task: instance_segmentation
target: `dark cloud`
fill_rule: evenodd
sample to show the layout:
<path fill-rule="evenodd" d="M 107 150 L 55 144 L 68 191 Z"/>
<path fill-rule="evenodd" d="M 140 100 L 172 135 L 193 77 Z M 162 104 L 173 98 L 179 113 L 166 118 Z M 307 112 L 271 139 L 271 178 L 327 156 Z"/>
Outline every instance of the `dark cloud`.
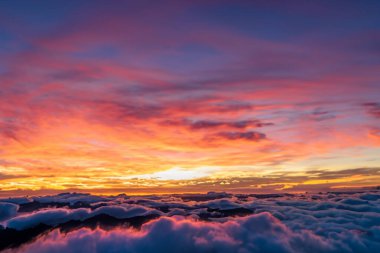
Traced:
<path fill-rule="evenodd" d="M 371 102 L 369 103 L 364 103 L 363 105 L 367 110 L 368 113 L 374 117 L 379 118 L 380 118 L 380 103 Z"/>
<path fill-rule="evenodd" d="M 234 101 L 231 101 L 227 102 L 216 104 L 214 108 L 212 109 L 215 111 L 222 112 L 226 112 L 243 111 L 249 111 L 255 109 L 253 108 L 255 107 L 248 103 Z"/>
<path fill-rule="evenodd" d="M 265 139 L 266 139 L 266 135 L 262 133 L 253 131 L 241 132 L 229 132 L 225 131 L 227 132 L 220 132 L 213 136 L 231 140 L 237 140 L 242 139 L 240 140 L 259 141 Z"/>
<path fill-rule="evenodd" d="M 168 125 L 179 126 L 183 125 L 193 130 L 211 129 L 216 128 L 222 128 L 245 129 L 250 127 L 252 128 L 256 128 L 273 125 L 273 123 L 259 121 L 261 120 L 248 120 L 228 121 L 206 120 L 170 120 L 163 122 Z"/>
<path fill-rule="evenodd" d="M 274 124 L 270 123 L 264 123 L 258 120 L 244 120 L 232 122 L 217 121 L 205 120 L 201 120 L 197 121 L 194 121 L 190 123 L 190 127 L 193 129 L 198 129 L 211 128 L 218 127 L 222 126 L 232 128 L 244 129 L 248 127 L 260 127 L 272 125 Z"/>
<path fill-rule="evenodd" d="M 334 119 L 337 117 L 331 113 L 331 112 L 323 110 L 317 108 L 312 112 L 308 118 L 311 118 L 312 120 L 319 121 L 323 121 L 327 120 Z"/>
<path fill-rule="evenodd" d="M 312 170 L 307 172 L 310 178 L 327 179 L 325 180 L 334 179 L 345 177 L 349 177 L 355 175 L 371 175 L 375 176 L 376 175 L 380 175 L 380 168 L 356 168 L 354 169 L 349 169 L 333 171 L 319 170 Z"/>
<path fill-rule="evenodd" d="M 5 137 L 7 139 L 11 139 L 18 142 L 21 142 L 20 138 L 18 134 L 20 130 L 20 128 L 17 123 L 13 120 L 1 120 L 1 117 L 0 120 L 0 140 L 1 142 L 1 137 Z"/>
<path fill-rule="evenodd" d="M 66 70 L 54 73 L 50 75 L 53 80 L 56 81 L 79 81 L 86 82 L 95 81 L 97 76 L 98 76 L 100 70 L 92 69 L 69 69 L 71 70 Z"/>
<path fill-rule="evenodd" d="M 30 176 L 15 175 L 3 173 L 0 172 L 0 180 L 12 179 L 19 178 L 29 177 Z M 0 188 L 1 190 L 1 186 L 0 184 Z"/>

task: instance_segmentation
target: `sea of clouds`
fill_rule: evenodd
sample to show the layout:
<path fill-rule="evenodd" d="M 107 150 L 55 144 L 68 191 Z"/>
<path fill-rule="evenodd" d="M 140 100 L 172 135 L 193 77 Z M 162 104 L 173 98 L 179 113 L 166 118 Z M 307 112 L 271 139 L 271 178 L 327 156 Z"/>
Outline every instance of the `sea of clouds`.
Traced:
<path fill-rule="evenodd" d="M 358 192 L 336 192 L 313 194 L 238 194 L 216 193 L 155 196 L 99 196 L 77 193 L 67 193 L 51 196 L 0 199 L 0 251 L 9 252 L 132 252 L 237 252 L 241 253 L 256 252 L 264 253 L 317 252 L 380 252 L 380 190 Z"/>

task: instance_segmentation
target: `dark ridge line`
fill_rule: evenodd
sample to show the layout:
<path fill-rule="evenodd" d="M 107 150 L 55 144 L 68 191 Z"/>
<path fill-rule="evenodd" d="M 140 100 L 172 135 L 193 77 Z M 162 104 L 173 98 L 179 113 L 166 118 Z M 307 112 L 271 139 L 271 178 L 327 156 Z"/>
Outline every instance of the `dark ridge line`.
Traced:
<path fill-rule="evenodd" d="M 36 226 L 35 227 L 22 230 L 18 230 L 10 228 L 0 229 L 0 251 L 11 248 L 15 248 L 20 246 L 25 243 L 30 242 L 48 232 L 52 230 L 52 226 L 47 225 L 42 223 L 41 223 Z"/>
<path fill-rule="evenodd" d="M 28 228 L 23 230 L 18 230 L 11 228 L 0 229 L 0 251 L 7 249 L 17 248 L 27 243 L 34 241 L 41 236 L 55 229 L 59 229 L 62 233 L 66 233 L 82 228 L 89 228 L 93 230 L 99 227 L 105 230 L 109 230 L 116 227 L 132 227 L 138 229 L 145 223 L 160 217 L 159 215 L 155 214 L 144 216 L 139 216 L 128 218 L 123 219 L 119 219 L 109 215 L 105 214 L 100 214 L 93 217 L 86 219 L 82 221 L 78 220 L 73 220 L 54 226 L 48 225 L 41 223 L 36 226 L 32 228 Z"/>

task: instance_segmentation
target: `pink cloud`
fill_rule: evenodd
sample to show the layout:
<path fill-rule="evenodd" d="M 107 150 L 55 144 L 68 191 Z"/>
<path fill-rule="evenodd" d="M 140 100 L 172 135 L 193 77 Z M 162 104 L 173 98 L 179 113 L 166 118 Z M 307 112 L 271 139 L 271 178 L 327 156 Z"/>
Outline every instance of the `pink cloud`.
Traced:
<path fill-rule="evenodd" d="M 212 251 L 221 252 L 298 252 L 306 247 L 313 252 L 321 251 L 332 252 L 336 246 L 315 235 L 308 233 L 299 234 L 291 231 L 278 220 L 268 213 L 263 213 L 243 218 L 239 218 L 223 223 L 208 223 L 181 218 L 163 218 L 144 224 L 140 231 L 125 229 L 117 229 L 110 231 L 99 229 L 92 230 L 86 229 L 80 229 L 76 231 L 63 234 L 56 230 L 49 234 L 38 239 L 34 242 L 13 252 L 45 252 L 60 251 L 81 252 L 85 251 L 98 252 L 104 252 L 111 248 L 115 252 L 208 252 Z M 170 243 L 167 242 L 170 237 Z"/>

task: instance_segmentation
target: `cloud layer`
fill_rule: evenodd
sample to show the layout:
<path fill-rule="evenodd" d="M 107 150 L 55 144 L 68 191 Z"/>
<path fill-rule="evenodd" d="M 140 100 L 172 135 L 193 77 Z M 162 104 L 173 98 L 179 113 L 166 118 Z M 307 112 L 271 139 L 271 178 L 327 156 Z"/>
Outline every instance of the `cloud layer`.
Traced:
<path fill-rule="evenodd" d="M 236 195 L 223 193 L 134 197 L 124 195 L 101 197 L 97 201 L 93 201 L 96 196 L 85 194 L 64 194 L 42 198 L 36 197 L 18 205 L 8 203 L 15 202 L 11 199 L 2 199 L 0 204 L 12 211 L 5 217 L 0 232 L 2 237 L 13 241 L 2 242 L 3 249 L 9 248 L 4 252 L 223 252 L 306 252 L 310 253 L 317 252 L 377 252 L 380 248 L 380 191 L 366 191 L 360 192 L 335 192 L 315 194 L 240 194 Z M 29 203 L 34 203 L 35 209 L 27 212 L 14 212 Z M 45 207 L 42 203 L 52 205 L 60 203 L 65 205 L 61 207 Z M 51 202 L 38 202 L 38 199 L 47 199 Z"/>

